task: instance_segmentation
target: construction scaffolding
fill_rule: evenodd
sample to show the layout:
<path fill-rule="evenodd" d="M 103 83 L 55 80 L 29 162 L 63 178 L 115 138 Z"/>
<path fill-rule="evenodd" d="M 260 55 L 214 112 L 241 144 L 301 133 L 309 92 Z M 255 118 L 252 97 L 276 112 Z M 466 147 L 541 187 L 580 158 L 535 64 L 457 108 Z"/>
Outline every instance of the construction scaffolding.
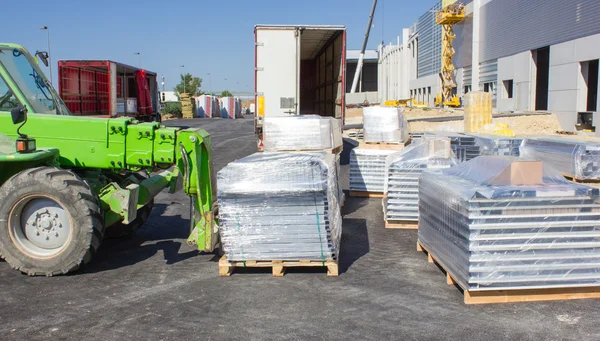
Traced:
<path fill-rule="evenodd" d="M 453 31 L 453 26 L 465 19 L 465 7 L 463 3 L 458 3 L 450 1 L 444 1 L 444 6 L 436 15 L 436 24 L 442 25 L 442 67 L 440 75 L 442 82 L 442 94 L 437 96 L 436 101 L 436 105 L 442 105 L 455 107 L 460 106 L 460 102 L 457 96 L 453 94 L 453 89 L 457 87 L 453 79 L 455 68 L 452 60 L 455 53 L 453 43 L 456 36 Z"/>

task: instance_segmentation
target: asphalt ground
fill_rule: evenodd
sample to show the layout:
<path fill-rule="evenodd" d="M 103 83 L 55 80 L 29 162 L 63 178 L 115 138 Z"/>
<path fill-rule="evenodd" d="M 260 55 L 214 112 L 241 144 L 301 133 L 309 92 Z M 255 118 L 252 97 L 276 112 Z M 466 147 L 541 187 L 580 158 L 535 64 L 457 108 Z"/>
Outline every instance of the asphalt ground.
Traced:
<path fill-rule="evenodd" d="M 0 340 L 413 340 L 600 340 L 600 305 L 598 300 L 579 300 L 467 306 L 458 288 L 447 285 L 444 272 L 428 262 L 425 255 L 416 251 L 417 231 L 385 230 L 380 199 L 347 198 L 343 212 L 344 218 L 339 277 L 327 277 L 323 269 L 291 269 L 284 277 L 273 278 L 269 269 L 241 271 L 230 277 L 218 277 L 217 258 L 211 254 L 201 254 L 185 244 L 188 231 L 189 199 L 182 193 L 173 194 L 161 193 L 147 224 L 131 238 L 105 241 L 94 260 L 84 269 L 71 275 L 48 278 L 22 275 L 0 260 Z M 200 127 L 211 133 L 215 171 L 229 162 L 253 153 L 256 149 L 251 118 L 237 120 L 207 119 L 168 121 L 168 125 Z M 347 145 L 342 157 L 342 174 L 347 187 L 348 151 L 351 146 Z"/>

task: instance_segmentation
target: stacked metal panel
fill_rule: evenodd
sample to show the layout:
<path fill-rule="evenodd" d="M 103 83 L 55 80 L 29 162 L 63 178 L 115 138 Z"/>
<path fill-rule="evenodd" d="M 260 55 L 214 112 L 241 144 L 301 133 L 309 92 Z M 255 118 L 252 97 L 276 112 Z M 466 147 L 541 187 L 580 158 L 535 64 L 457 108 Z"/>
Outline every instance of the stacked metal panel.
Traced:
<path fill-rule="evenodd" d="M 216 113 L 216 108 L 215 104 L 216 100 L 213 96 L 207 95 L 203 95 L 195 97 L 196 107 L 196 117 L 201 118 L 209 118 L 213 117 Z"/>
<path fill-rule="evenodd" d="M 350 153 L 349 190 L 353 191 L 374 192 L 383 193 L 385 188 L 385 178 L 387 173 L 386 162 L 386 158 L 390 155 L 397 152 L 396 150 L 379 150 L 355 148 Z"/>
<path fill-rule="evenodd" d="M 265 153 L 254 154 L 229 164 L 219 172 L 217 177 L 220 233 L 224 251 L 228 259 L 233 261 L 256 260 L 315 260 L 338 259 L 342 225 L 340 212 L 336 156 L 325 152 L 313 153 Z"/>
<path fill-rule="evenodd" d="M 520 156 L 520 146 L 523 140 L 524 139 L 519 138 L 502 136 L 498 135 L 471 135 L 475 137 L 475 145 L 479 147 L 481 155 L 489 155 L 512 156 Z"/>
<path fill-rule="evenodd" d="M 395 107 L 365 107 L 363 110 L 363 126 L 364 142 L 384 143 L 402 143 L 408 141 L 409 137 L 409 124 L 399 108 Z"/>
<path fill-rule="evenodd" d="M 272 117 L 265 118 L 264 123 L 264 135 L 263 142 L 265 151 L 325 150 L 334 149 L 342 146 L 341 123 L 339 119 L 314 115 L 304 115 L 302 116 Z"/>
<path fill-rule="evenodd" d="M 460 162 L 464 162 L 469 161 L 481 155 L 481 151 L 480 147 L 476 143 L 476 138 L 473 136 L 460 133 L 446 132 L 426 132 L 424 136 L 432 136 L 446 137 L 450 139 L 451 143 L 451 147 L 456 157 Z"/>
<path fill-rule="evenodd" d="M 554 138 L 537 138 L 533 139 L 525 139 L 520 148 L 522 156 L 543 161 L 551 165 L 563 174 L 578 179 L 600 179 L 600 144 L 591 142 Z"/>
<path fill-rule="evenodd" d="M 513 163 L 519 158 L 482 156 L 471 161 L 447 169 L 424 172 L 420 178 L 419 195 L 420 218 L 418 235 L 419 241 L 453 277 L 463 289 L 471 291 L 510 289 L 556 288 L 600 285 L 600 209 L 598 189 L 566 181 L 559 172 L 544 164 L 538 185 L 525 185 L 497 184 L 498 180 L 515 169 Z"/>
<path fill-rule="evenodd" d="M 430 169 L 439 169 L 452 167 L 458 163 L 451 150 L 449 140 L 444 138 L 426 138 L 424 141 L 411 147 L 405 149 L 404 151 L 392 154 L 387 159 L 387 175 L 385 183 L 385 190 L 386 196 L 383 200 L 384 214 L 387 221 L 418 221 L 419 217 L 418 207 L 419 179 L 423 171 Z"/>
<path fill-rule="evenodd" d="M 220 113 L 222 118 L 226 118 L 233 119 L 241 118 L 243 117 L 241 109 L 241 101 L 239 98 L 229 97 L 222 97 L 220 100 Z"/>

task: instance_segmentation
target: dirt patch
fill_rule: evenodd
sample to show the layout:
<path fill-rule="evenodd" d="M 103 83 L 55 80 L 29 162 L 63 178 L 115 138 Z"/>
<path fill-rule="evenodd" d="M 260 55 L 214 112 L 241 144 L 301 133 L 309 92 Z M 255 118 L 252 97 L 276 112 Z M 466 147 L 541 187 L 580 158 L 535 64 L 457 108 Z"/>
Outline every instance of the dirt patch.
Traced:
<path fill-rule="evenodd" d="M 513 130 L 517 136 L 559 135 L 562 129 L 558 120 L 555 115 L 540 115 L 536 116 L 522 116 L 502 118 L 494 118 L 492 125 L 487 126 L 482 129 L 481 133 L 493 133 L 496 124 L 508 124 L 509 128 Z M 464 120 L 459 121 L 437 122 L 414 121 L 410 123 L 411 131 L 415 132 L 436 131 L 464 132 Z"/>

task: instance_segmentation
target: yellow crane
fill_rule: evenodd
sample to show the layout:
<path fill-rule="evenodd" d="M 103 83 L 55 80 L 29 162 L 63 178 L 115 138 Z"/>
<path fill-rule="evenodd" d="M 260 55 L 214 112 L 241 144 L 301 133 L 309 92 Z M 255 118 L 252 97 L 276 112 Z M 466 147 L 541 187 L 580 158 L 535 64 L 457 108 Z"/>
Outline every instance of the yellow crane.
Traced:
<path fill-rule="evenodd" d="M 441 105 L 455 107 L 461 106 L 457 96 L 451 94 L 456 85 L 453 79 L 453 73 L 455 69 L 453 63 L 452 59 L 455 53 L 453 46 L 453 42 L 456 36 L 453 31 L 453 26 L 465 19 L 465 8 L 464 4 L 450 0 L 444 0 L 442 9 L 436 13 L 436 24 L 442 25 L 442 67 L 441 71 L 442 87 L 442 93 L 436 96 L 436 105 Z"/>

